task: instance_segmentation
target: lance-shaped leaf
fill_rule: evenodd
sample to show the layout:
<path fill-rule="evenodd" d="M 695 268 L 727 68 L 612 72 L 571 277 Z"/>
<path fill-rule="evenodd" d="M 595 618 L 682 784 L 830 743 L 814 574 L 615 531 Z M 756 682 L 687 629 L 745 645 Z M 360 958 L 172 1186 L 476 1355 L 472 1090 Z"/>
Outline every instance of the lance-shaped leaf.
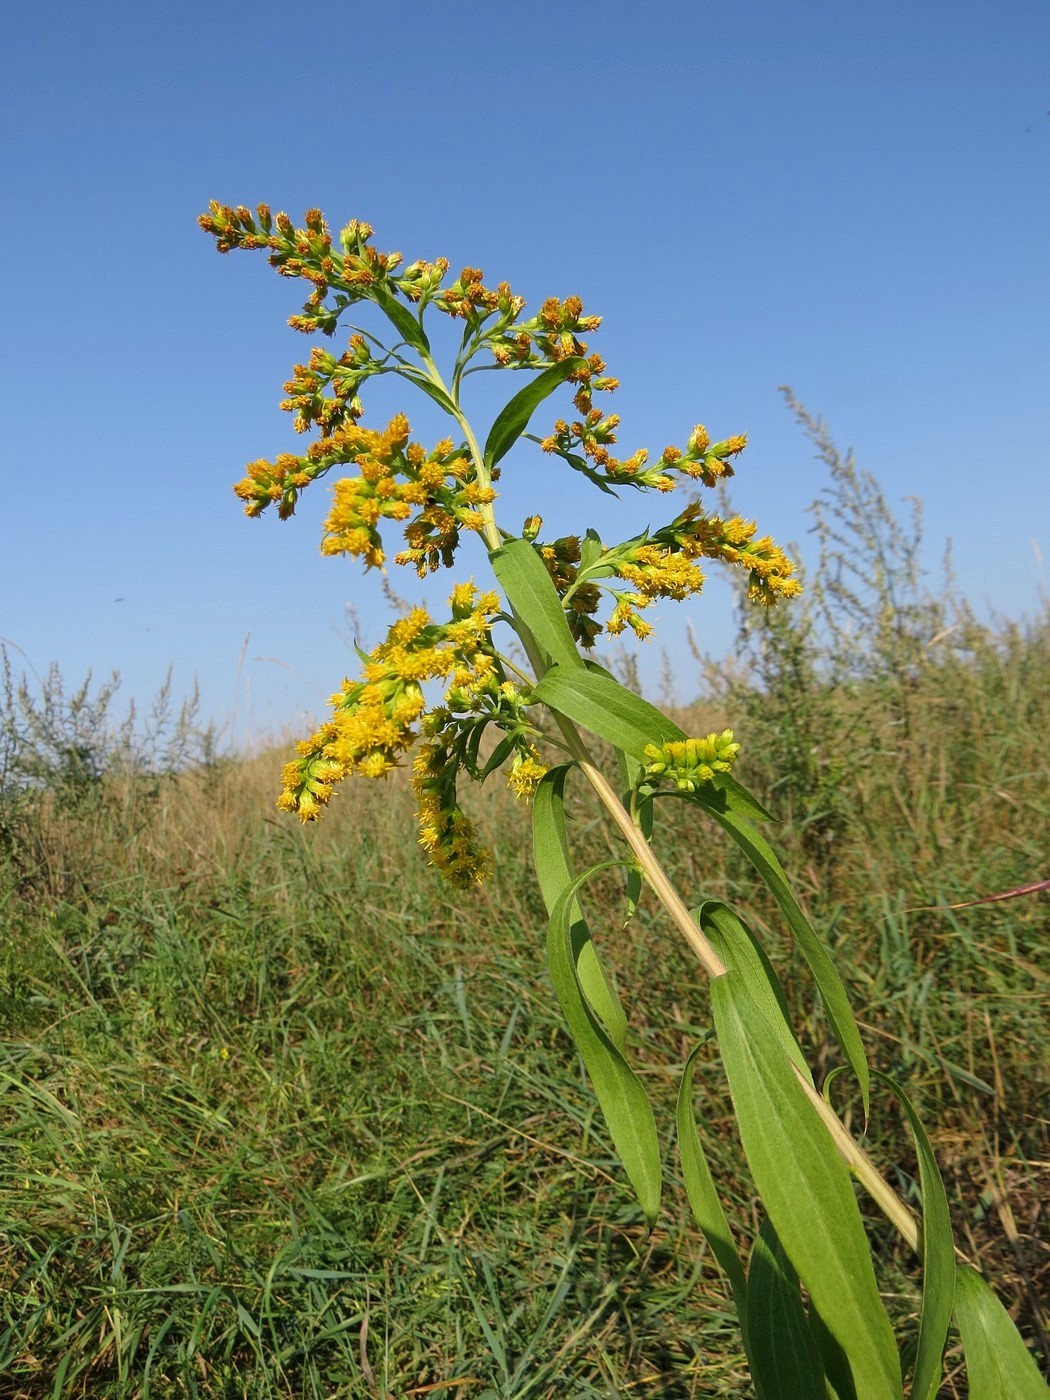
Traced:
<path fill-rule="evenodd" d="M 618 494 L 609 484 L 606 478 L 583 458 L 576 454 L 571 453 L 558 449 L 555 454 L 571 468 L 585 476 L 604 493 L 618 498 Z M 531 441 L 541 444 L 543 439 L 532 434 L 523 434 Z M 622 484 L 630 484 L 629 480 Z"/>
<path fill-rule="evenodd" d="M 845 989 L 830 956 L 806 918 L 794 895 L 776 855 L 764 838 L 747 820 L 733 812 L 709 807 L 712 816 L 725 829 L 754 865 L 773 894 L 810 968 L 823 1001 L 832 1030 L 860 1085 L 866 1116 L 869 1108 L 870 1077 L 863 1045 Z M 704 806 L 702 792 L 696 796 Z"/>
<path fill-rule="evenodd" d="M 1040 1376 L 1034 1360 L 1001 1302 L 979 1273 L 965 1265 L 958 1265 L 955 1294 L 955 1313 L 966 1361 L 970 1400 L 1047 1400 L 1050 1389 Z"/>
<path fill-rule="evenodd" d="M 683 731 L 660 711 L 605 672 L 588 668 L 567 668 L 557 665 L 547 673 L 533 692 L 534 698 L 637 759 L 643 759 L 646 745 L 658 745 L 685 738 Z"/>
<path fill-rule="evenodd" d="M 570 631 L 560 597 L 546 568 L 533 544 L 523 538 L 513 538 L 489 555 L 493 570 L 515 614 L 529 630 L 539 646 L 547 663 L 583 671 L 584 663 Z"/>
<path fill-rule="evenodd" d="M 747 1287 L 744 1271 L 703 1147 L 693 1108 L 693 1082 L 696 1058 L 710 1034 L 694 1048 L 687 1061 L 677 1099 L 676 1124 L 680 1157 L 687 1194 L 693 1214 L 718 1263 L 728 1278 L 746 1346 L 747 1342 L 747 1326 L 746 1309 Z"/>
<path fill-rule="evenodd" d="M 548 771 L 541 780 L 533 801 L 533 831 L 535 864 L 542 895 L 549 914 L 553 913 L 559 901 L 574 879 L 569 855 L 564 813 L 564 787 L 571 765 L 561 765 Z M 600 1018 L 617 1049 L 623 1053 L 626 1040 L 627 1018 L 619 999 L 608 979 L 577 900 L 573 898 L 568 913 L 572 952 L 578 979 L 589 1004 Z"/>
<path fill-rule="evenodd" d="M 797 1276 L 767 1216 L 763 1221 L 752 1251 L 748 1271 L 746 1348 L 751 1374 L 759 1400 L 824 1400 L 826 1389 L 824 1370 L 802 1300 Z"/>
<path fill-rule="evenodd" d="M 451 416 L 456 416 L 456 407 L 449 395 L 423 373 L 413 368 L 406 367 L 398 369 L 394 372 L 409 381 L 421 390 Z"/>
<path fill-rule="evenodd" d="M 488 435 L 483 455 L 489 469 L 496 465 L 523 434 L 536 408 L 573 373 L 587 363 L 582 357 L 571 356 L 541 371 L 505 405 L 496 418 Z"/>
<path fill-rule="evenodd" d="M 786 1054 L 809 1081 L 813 1080 L 810 1071 L 792 1028 L 786 999 L 778 978 L 761 944 L 747 925 L 726 905 L 718 901 L 708 901 L 690 914 L 711 942 L 723 963 L 739 973 L 750 995 L 778 1036 Z"/>
<path fill-rule="evenodd" d="M 583 992 L 574 958 L 571 932 L 572 912 L 577 890 L 583 881 L 599 871 L 615 867 L 621 862 L 608 862 L 595 867 L 572 882 L 559 899 L 549 924 L 547 950 L 554 988 L 575 1043 L 583 1059 L 618 1154 L 650 1226 L 655 1223 L 659 1210 L 661 1187 L 660 1147 L 654 1117 L 643 1085 L 592 1010 Z"/>
<path fill-rule="evenodd" d="M 716 1028 L 745 1152 L 760 1197 L 787 1254 L 836 1346 L 848 1357 L 857 1396 L 867 1400 L 902 1400 L 902 1384 L 894 1336 L 879 1296 L 866 1235 L 847 1169 L 803 1088 L 776 1032 L 753 1000 L 740 973 L 732 970 L 713 980 L 711 991 Z"/>
<path fill-rule="evenodd" d="M 919 1332 L 912 1379 L 911 1400 L 934 1400 L 940 1385 L 943 1353 L 953 1308 L 956 1274 L 954 1244 L 948 1201 L 932 1146 L 921 1121 L 903 1088 L 888 1075 L 876 1071 L 876 1078 L 889 1087 L 903 1107 L 915 1139 L 919 1164 L 922 1207 L 923 1277 Z"/>
<path fill-rule="evenodd" d="M 398 301 L 396 295 L 380 282 L 373 285 L 372 294 L 377 304 L 390 320 L 404 340 L 423 355 L 430 356 L 430 344 L 421 324 L 415 315 Z"/>

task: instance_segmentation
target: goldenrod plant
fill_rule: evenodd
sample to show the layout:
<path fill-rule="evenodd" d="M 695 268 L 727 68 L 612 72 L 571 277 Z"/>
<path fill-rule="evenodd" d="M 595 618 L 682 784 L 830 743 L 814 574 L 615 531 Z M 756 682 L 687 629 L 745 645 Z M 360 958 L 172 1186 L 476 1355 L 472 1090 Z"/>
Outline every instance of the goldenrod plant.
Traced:
<path fill-rule="evenodd" d="M 778 606 L 801 591 L 792 560 L 750 520 L 714 514 L 692 498 L 668 522 L 610 545 L 593 528 L 546 541 L 538 513 L 511 532 L 497 514 L 499 476 L 529 449 L 547 454 L 603 492 L 672 494 L 683 483 L 711 487 L 733 474 L 745 437 L 715 439 L 700 425 L 652 461 L 644 450 L 616 456 L 618 417 L 595 404 L 618 385 L 584 338 L 600 327 L 576 296 L 547 298 L 533 315 L 505 281 L 489 288 L 480 270 L 379 252 L 370 225 L 352 220 L 334 240 L 320 211 L 311 208 L 298 228 L 286 214 L 213 202 L 199 221 L 222 251 L 263 249 L 279 275 L 312 284 L 305 306 L 289 323 L 304 334 L 350 335 L 332 350 L 317 345 L 284 388 L 297 431 L 318 434 L 305 451 L 252 462 L 235 489 L 249 515 L 293 515 L 300 493 L 330 472 L 335 478 L 320 549 L 382 569 L 393 533 L 402 537 L 393 561 L 421 576 L 489 564 L 493 587 L 455 578 L 441 614 L 418 605 L 399 618 L 330 701 L 330 715 L 286 767 L 279 806 L 307 823 L 319 819 L 345 779 L 381 779 L 398 765 L 411 763 L 422 849 L 465 899 L 491 862 L 461 801 L 465 781 L 481 783 L 499 773 L 532 811 L 536 875 L 548 910 L 547 952 L 555 993 L 590 1077 L 628 1180 L 650 1225 L 661 1207 L 661 1161 L 656 1116 L 628 1054 L 628 1016 L 584 918 L 584 888 L 598 873 L 621 872 L 628 918 L 647 889 L 710 977 L 710 1032 L 723 1065 L 763 1220 L 747 1251 L 734 1237 L 709 1166 L 692 1091 L 696 1049 L 683 1068 L 676 1117 L 682 1172 L 693 1213 L 731 1287 L 755 1391 L 762 1400 L 901 1400 L 932 1400 L 939 1390 L 944 1348 L 954 1312 L 974 1400 L 1033 1400 L 1049 1393 L 1007 1311 L 955 1246 L 945 1191 L 927 1135 L 901 1084 L 870 1069 L 846 989 L 760 827 L 770 816 L 733 774 L 740 747 L 731 730 L 693 737 L 596 663 L 590 655 L 599 636 L 651 632 L 647 610 L 656 599 L 681 600 L 701 592 L 706 560 L 746 572 L 748 600 L 760 609 Z M 841 1054 L 841 1065 L 819 1086 L 796 1038 L 788 1002 L 765 946 L 732 908 L 712 900 L 691 908 L 659 860 L 659 816 L 672 801 L 675 819 L 716 823 L 737 844 L 771 892 L 808 966 Z M 853 1075 L 867 1115 L 873 1087 L 896 1097 L 912 1130 L 920 1169 L 921 1219 L 902 1202 L 831 1107 L 830 1082 L 839 1073 Z M 915 1344 L 900 1348 L 882 1299 L 854 1182 L 867 1191 L 921 1262 L 920 1323 Z M 366 381 L 383 374 L 400 377 L 447 414 L 452 434 L 429 447 L 414 440 L 403 413 L 378 430 L 361 425 Z M 575 868 L 565 807 L 577 781 L 588 783 L 607 816 L 615 855 L 587 869 Z M 482 434 L 463 408 L 468 375 L 504 370 L 523 380 Z M 428 330 L 441 315 L 463 327 L 451 365 L 440 369 Z M 552 396 L 571 387 L 574 414 L 535 432 L 534 420 Z"/>

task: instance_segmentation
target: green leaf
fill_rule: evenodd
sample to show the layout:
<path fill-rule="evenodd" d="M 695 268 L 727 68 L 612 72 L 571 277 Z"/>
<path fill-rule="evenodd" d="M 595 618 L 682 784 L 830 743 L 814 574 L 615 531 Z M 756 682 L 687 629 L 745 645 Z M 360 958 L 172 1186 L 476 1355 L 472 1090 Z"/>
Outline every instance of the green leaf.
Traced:
<path fill-rule="evenodd" d="M 726 905 L 718 901 L 707 901 L 690 914 L 712 944 L 724 964 L 739 973 L 750 995 L 780 1039 L 784 1052 L 811 1083 L 812 1076 L 792 1028 L 788 1005 L 778 978 L 761 944 L 747 925 Z"/>
<path fill-rule="evenodd" d="M 746 1309 L 747 1285 L 742 1264 L 704 1152 L 695 1117 L 693 1103 L 693 1081 L 696 1057 L 710 1036 L 706 1036 L 694 1049 L 687 1060 L 677 1098 L 676 1123 L 680 1157 L 687 1194 L 693 1214 L 718 1263 L 729 1280 L 746 1347 Z"/>
<path fill-rule="evenodd" d="M 750 1371 L 759 1400 L 824 1400 L 826 1392 L 824 1371 L 802 1301 L 798 1278 L 767 1216 L 763 1221 L 752 1251 L 748 1272 L 746 1312 L 747 1316 L 746 1347 Z"/>
<path fill-rule="evenodd" d="M 536 408 L 574 372 L 587 364 L 582 357 L 571 356 L 541 371 L 504 406 L 493 423 L 484 448 L 484 459 L 490 470 L 499 462 L 524 432 Z"/>
<path fill-rule="evenodd" d="M 875 1071 L 875 1077 L 889 1088 L 903 1107 L 915 1139 L 919 1164 L 922 1205 L 923 1279 L 919 1332 L 911 1390 L 912 1400 L 934 1400 L 941 1381 L 943 1352 L 952 1315 L 956 1276 L 954 1244 L 948 1201 L 933 1149 L 921 1121 L 903 1088 L 888 1075 Z"/>
<path fill-rule="evenodd" d="M 570 630 L 557 590 L 538 552 L 532 543 L 521 538 L 513 538 L 489 555 L 493 570 L 516 615 L 531 632 L 548 663 L 582 671 L 584 664 Z"/>
<path fill-rule="evenodd" d="M 573 765 L 562 765 L 548 770 L 541 781 L 533 800 L 534 860 L 542 895 L 549 915 L 553 913 L 560 899 L 573 880 L 564 815 L 564 784 Z M 574 899 L 568 913 L 573 956 L 579 981 L 588 1003 L 602 1021 L 616 1048 L 622 1053 L 626 1044 L 627 1019 L 621 1003 L 607 976 L 578 902 Z"/>
<path fill-rule="evenodd" d="M 605 673 L 587 668 L 567 668 L 557 664 L 543 678 L 533 692 L 535 698 L 637 759 L 643 759 L 646 746 L 685 738 L 683 731 L 657 709 Z"/>
<path fill-rule="evenodd" d="M 455 405 L 449 396 L 423 373 L 410 368 L 402 368 L 395 371 L 399 376 L 406 379 L 417 387 L 441 407 L 443 411 L 452 416 L 456 415 Z"/>
<path fill-rule="evenodd" d="M 493 750 L 480 773 L 479 777 L 482 782 L 501 766 L 512 753 L 522 733 L 522 728 L 516 728 L 499 741 Z M 476 726 L 480 730 L 482 726 Z"/>
<path fill-rule="evenodd" d="M 970 1400 L 1047 1400 L 1050 1389 L 1040 1376 L 1034 1360 L 1001 1302 L 979 1273 L 961 1263 L 957 1269 L 955 1296 L 955 1317 L 962 1339 L 967 1368 Z"/>
<path fill-rule="evenodd" d="M 588 528 L 581 544 L 580 558 L 578 572 L 583 573 L 595 563 L 602 553 L 602 541 L 594 529 Z"/>
<path fill-rule="evenodd" d="M 653 1112 L 641 1082 L 593 1012 L 583 991 L 573 954 L 571 926 L 576 892 L 583 880 L 599 871 L 617 866 L 622 862 L 605 862 L 573 881 L 558 901 L 549 924 L 547 948 L 553 984 L 574 1041 L 584 1061 L 615 1146 L 650 1228 L 655 1222 L 659 1211 L 661 1188 L 660 1147 Z"/>
<path fill-rule="evenodd" d="M 849 1360 L 857 1395 L 866 1400 L 901 1400 L 902 1386 L 894 1336 L 880 1299 L 866 1236 L 848 1172 L 784 1052 L 782 1041 L 754 1001 L 740 972 L 731 970 L 712 981 L 711 996 L 719 1042 L 744 1147 L 757 1190 L 779 1238 L 830 1335 Z"/>
<path fill-rule="evenodd" d="M 811 1297 L 809 1303 L 809 1319 L 810 1329 L 822 1361 L 825 1373 L 828 1400 L 864 1400 L 857 1391 L 849 1359 L 841 1346 L 827 1329 Z"/>
<path fill-rule="evenodd" d="M 772 815 L 750 791 L 729 774 L 716 772 L 708 784 L 699 790 L 700 796 L 723 804 L 722 809 L 756 820 L 769 821 L 773 820 Z"/>
<path fill-rule="evenodd" d="M 430 343 L 417 317 L 405 306 L 400 303 L 393 292 L 380 282 L 373 285 L 372 293 L 377 304 L 390 320 L 404 340 L 423 355 L 430 356 Z"/>
<path fill-rule="evenodd" d="M 729 812 L 748 819 L 763 821 L 774 820 L 767 809 L 745 788 L 728 774 L 715 772 L 712 778 L 702 783 L 691 792 L 677 789 L 657 789 L 655 795 L 662 799 L 675 799 L 696 805 L 713 814 Z"/>
<path fill-rule="evenodd" d="M 599 470 L 595 468 L 582 457 L 577 454 L 560 451 L 556 454 L 572 469 L 585 476 L 605 494 L 609 494 L 619 499 L 618 493 L 609 483 Z M 629 479 L 625 479 L 624 484 L 631 484 Z"/>
<path fill-rule="evenodd" d="M 732 837 L 758 871 L 773 894 L 810 968 L 823 1001 L 831 1027 L 850 1066 L 857 1078 L 862 1092 L 865 1116 L 869 1111 L 870 1077 L 862 1041 L 845 989 L 830 956 L 806 918 L 791 889 L 786 876 L 773 850 L 758 831 L 736 813 L 709 808 L 712 816 Z"/>

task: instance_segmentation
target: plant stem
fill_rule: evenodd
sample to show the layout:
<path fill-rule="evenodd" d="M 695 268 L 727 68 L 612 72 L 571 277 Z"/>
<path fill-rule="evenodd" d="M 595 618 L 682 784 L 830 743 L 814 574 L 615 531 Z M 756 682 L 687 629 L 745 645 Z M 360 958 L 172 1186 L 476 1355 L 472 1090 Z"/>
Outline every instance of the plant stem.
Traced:
<path fill-rule="evenodd" d="M 566 746 L 635 857 L 648 884 L 712 980 L 728 971 L 710 941 L 705 937 L 644 836 L 610 783 L 595 763 L 577 726 L 565 716 L 554 714 Z M 843 1160 L 913 1251 L 921 1255 L 922 1240 L 920 1223 L 845 1128 L 829 1104 L 797 1068 L 793 1067 L 806 1095 L 825 1126 Z M 456 416 L 473 457 L 480 482 L 490 486 L 491 478 L 471 425 L 459 405 L 458 392 L 451 395 L 432 359 L 424 357 L 429 375 L 455 405 Z M 515 626 L 538 681 L 548 668 L 528 626 L 515 614 Z M 482 532 L 490 551 L 501 548 L 502 540 L 491 504 L 478 507 L 483 520 Z"/>

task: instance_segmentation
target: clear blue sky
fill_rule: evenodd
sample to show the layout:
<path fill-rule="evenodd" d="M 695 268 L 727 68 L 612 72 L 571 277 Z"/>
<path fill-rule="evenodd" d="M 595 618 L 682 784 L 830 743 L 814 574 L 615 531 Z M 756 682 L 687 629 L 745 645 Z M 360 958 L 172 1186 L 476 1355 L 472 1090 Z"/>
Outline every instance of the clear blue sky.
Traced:
<path fill-rule="evenodd" d="M 550 0 L 342 5 L 77 3 L 10 7 L 0 57 L 6 245 L 3 261 L 0 631 L 40 671 L 54 658 L 70 679 L 119 668 L 128 694 L 147 700 L 173 663 L 177 690 L 199 676 L 207 712 L 258 736 L 317 712 L 353 662 L 345 604 L 356 604 L 361 640 L 373 645 L 388 617 L 374 574 L 317 553 L 328 488 L 315 486 L 293 522 L 245 519 L 229 489 L 249 459 L 287 449 L 294 438 L 277 402 L 291 365 L 309 346 L 284 325 L 302 297 L 257 255 L 220 259 L 193 221 L 210 198 L 285 208 L 296 218 L 316 203 L 336 227 L 355 215 L 376 225 L 378 246 L 479 266 L 530 300 L 576 292 L 606 323 L 592 342 L 620 378 L 621 448 L 660 448 L 702 421 L 717 435 L 749 431 L 733 501 L 779 539 L 811 547 L 804 508 L 824 483 L 820 468 L 776 392 L 787 382 L 898 499 L 913 492 L 924 498 L 932 568 L 951 535 L 960 584 L 977 605 L 1030 613 L 1045 582 L 1031 541 L 1050 554 L 1047 444 L 1050 439 L 1050 6 L 1043 0 L 996 5 L 940 0 L 590 3 Z M 508 524 L 531 508 L 578 530 L 598 518 L 607 537 L 632 533 L 651 516 L 628 497 L 620 531 L 600 502 L 525 449 L 507 461 Z M 725 595 L 714 591 L 689 609 L 707 648 L 722 652 L 733 637 Z M 685 699 L 695 688 L 695 668 L 670 617 L 663 633 Z M 378 424 L 396 402 L 378 395 L 365 421 Z M 422 434 L 434 421 L 406 404 Z"/>

